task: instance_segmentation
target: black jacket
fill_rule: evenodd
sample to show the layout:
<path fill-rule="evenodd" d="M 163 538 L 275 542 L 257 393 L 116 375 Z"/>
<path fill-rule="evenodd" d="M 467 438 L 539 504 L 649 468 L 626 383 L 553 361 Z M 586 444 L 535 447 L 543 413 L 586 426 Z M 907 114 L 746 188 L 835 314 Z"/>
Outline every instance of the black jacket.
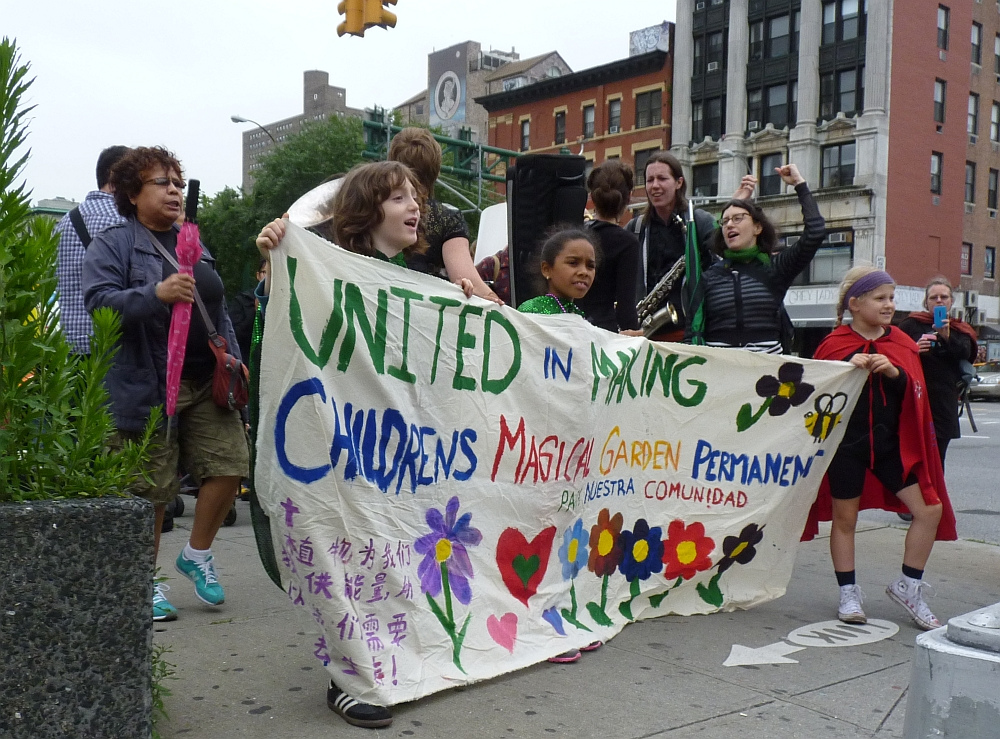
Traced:
<path fill-rule="evenodd" d="M 601 257 L 593 285 L 585 296 L 576 302 L 584 310 L 588 322 L 616 333 L 621 329 L 638 329 L 639 325 L 636 311 L 635 286 L 640 266 L 640 246 L 635 236 L 616 224 L 595 220 L 587 224 L 600 241 Z"/>
<path fill-rule="evenodd" d="M 942 439 L 954 439 L 961 437 L 958 411 L 959 390 L 958 384 L 962 377 L 959 362 L 970 358 L 972 351 L 972 342 L 969 336 L 953 328 L 947 341 L 939 336 L 931 350 L 920 353 L 936 436 Z M 898 327 L 916 342 L 924 333 L 935 333 L 932 327 L 913 318 L 905 318 Z"/>
<path fill-rule="evenodd" d="M 706 345 L 740 347 L 767 342 L 780 342 L 782 338 L 783 302 L 785 294 L 795 277 L 808 266 L 826 235 L 825 224 L 806 182 L 795 187 L 803 214 L 804 230 L 796 244 L 772 254 L 769 266 L 756 261 L 746 264 L 734 263 L 727 259 L 717 261 L 704 272 L 700 291 L 705 317 L 704 336 Z M 690 319 L 685 332 L 686 341 L 691 339 Z"/>

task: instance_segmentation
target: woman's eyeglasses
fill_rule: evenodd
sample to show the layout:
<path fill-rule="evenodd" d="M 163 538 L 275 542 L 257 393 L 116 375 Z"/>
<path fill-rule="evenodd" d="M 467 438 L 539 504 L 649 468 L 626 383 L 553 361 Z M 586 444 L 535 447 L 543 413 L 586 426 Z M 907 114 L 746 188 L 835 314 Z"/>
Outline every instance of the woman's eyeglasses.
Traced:
<path fill-rule="evenodd" d="M 750 217 L 750 213 L 738 213 L 731 216 L 725 217 L 719 220 L 718 222 L 721 227 L 726 227 L 731 223 L 734 225 L 740 225 L 745 219 Z"/>
<path fill-rule="evenodd" d="M 186 183 L 182 180 L 176 178 L 160 177 L 143 180 L 143 184 L 153 184 L 157 186 L 166 187 L 171 184 L 179 190 L 184 190 L 186 187 Z"/>

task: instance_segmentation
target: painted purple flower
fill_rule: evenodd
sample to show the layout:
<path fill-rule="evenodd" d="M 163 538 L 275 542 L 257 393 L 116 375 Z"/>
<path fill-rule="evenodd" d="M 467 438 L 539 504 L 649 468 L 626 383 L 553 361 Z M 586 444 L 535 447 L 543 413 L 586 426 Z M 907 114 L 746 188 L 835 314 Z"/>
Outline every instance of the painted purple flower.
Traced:
<path fill-rule="evenodd" d="M 424 519 L 432 532 L 417 539 L 414 544 L 414 551 L 425 556 L 417 567 L 422 591 L 433 597 L 442 592 L 442 569 L 446 568 L 450 588 L 458 601 L 465 605 L 469 603 L 472 595 L 469 581 L 474 575 L 466 547 L 481 544 L 482 533 L 470 525 L 472 513 L 468 512 L 457 518 L 459 501 L 457 495 L 448 501 L 444 517 L 437 508 L 428 508 Z"/>
<path fill-rule="evenodd" d="M 770 375 L 761 376 L 756 384 L 756 392 L 760 397 L 772 399 L 768 409 L 769 416 L 781 416 L 793 406 L 798 406 L 805 402 L 815 389 L 813 385 L 802 382 L 804 371 L 803 365 L 793 362 L 786 362 L 779 367 L 777 378 Z"/>

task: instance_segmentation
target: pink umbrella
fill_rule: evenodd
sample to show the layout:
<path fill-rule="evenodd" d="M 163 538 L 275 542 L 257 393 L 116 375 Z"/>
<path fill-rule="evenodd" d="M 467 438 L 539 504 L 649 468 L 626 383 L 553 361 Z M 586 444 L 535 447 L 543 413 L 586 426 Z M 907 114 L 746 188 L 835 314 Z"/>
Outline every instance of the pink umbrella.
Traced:
<path fill-rule="evenodd" d="M 168 417 L 174 417 L 192 312 L 192 303 L 176 302 L 173 306 L 168 341 L 166 393 L 166 411 Z M 203 252 L 200 242 L 199 230 L 195 221 L 199 184 L 197 180 L 190 180 L 186 207 L 186 219 L 180 230 L 177 241 L 176 254 L 179 267 L 179 273 L 193 276 L 193 267 L 199 260 Z"/>

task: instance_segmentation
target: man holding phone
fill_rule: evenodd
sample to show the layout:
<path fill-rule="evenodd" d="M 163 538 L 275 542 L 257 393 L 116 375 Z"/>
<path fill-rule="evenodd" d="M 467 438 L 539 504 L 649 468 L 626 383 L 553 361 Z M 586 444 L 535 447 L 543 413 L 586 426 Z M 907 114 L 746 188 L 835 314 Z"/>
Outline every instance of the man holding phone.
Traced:
<path fill-rule="evenodd" d="M 958 413 L 963 373 L 960 367 L 962 360 L 974 362 L 978 349 L 975 330 L 967 323 L 957 318 L 950 318 L 953 301 L 952 287 L 947 278 L 941 276 L 931 279 L 925 290 L 924 312 L 912 313 L 900 323 L 900 328 L 916 341 L 923 366 L 942 466 L 950 440 L 961 437 Z"/>

